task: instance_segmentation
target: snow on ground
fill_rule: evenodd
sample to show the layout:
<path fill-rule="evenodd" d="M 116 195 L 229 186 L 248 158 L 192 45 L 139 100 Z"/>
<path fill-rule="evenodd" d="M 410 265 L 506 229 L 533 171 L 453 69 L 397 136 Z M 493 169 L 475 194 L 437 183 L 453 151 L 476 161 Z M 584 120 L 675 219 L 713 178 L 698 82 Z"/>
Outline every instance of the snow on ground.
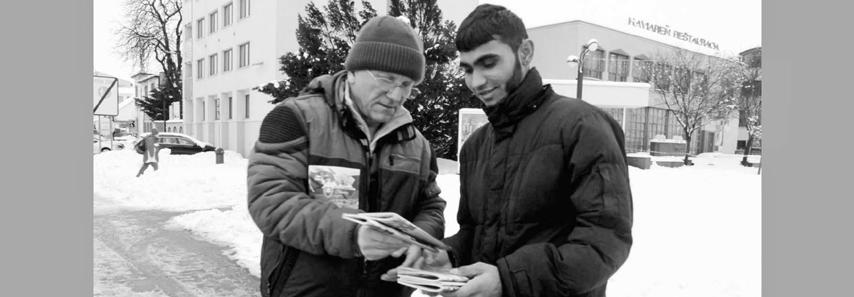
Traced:
<path fill-rule="evenodd" d="M 259 264 L 261 249 L 262 234 L 252 221 L 244 204 L 225 211 L 214 209 L 193 212 L 175 217 L 165 224 L 167 228 L 191 230 L 195 234 L 213 243 L 227 247 L 225 255 L 236 261 L 239 265 L 248 269 L 251 274 L 260 277 L 260 268 Z"/>
<path fill-rule="evenodd" d="M 246 172 L 247 160 L 236 153 L 227 151 L 224 156 L 224 164 L 215 164 L 215 155 L 212 151 L 193 155 L 169 155 L 167 149 L 160 152 L 159 170 L 155 171 L 150 166 L 140 178 L 135 177 L 142 163 L 142 156 L 131 149 L 101 153 L 94 155 L 94 194 L 105 199 L 95 201 L 95 209 L 116 207 L 134 209 L 154 209 L 170 211 L 182 211 L 234 206 L 246 199 Z"/>
<path fill-rule="evenodd" d="M 757 297 L 761 295 L 761 178 L 757 169 L 740 166 L 741 155 L 712 153 L 693 158 L 695 166 L 675 168 L 653 166 L 649 171 L 629 167 L 634 206 L 633 246 L 628 260 L 609 281 L 607 296 L 626 297 L 710 296 Z M 260 275 L 259 264 L 261 235 L 246 211 L 246 160 L 234 153 L 227 151 L 225 164 L 215 165 L 213 153 L 198 154 L 193 156 L 163 156 L 161 170 L 156 173 L 150 170 L 140 179 L 133 178 L 141 163 L 141 155 L 126 150 L 95 155 L 95 193 L 116 204 L 96 204 L 96 208 L 111 207 L 139 209 L 160 209 L 189 212 L 174 217 L 166 225 L 170 228 L 183 228 L 209 241 L 227 247 L 226 255 L 245 267 L 256 276 Z M 437 180 L 448 203 L 446 210 L 446 236 L 454 234 L 458 229 L 456 214 L 459 198 L 459 177 L 447 169 Z M 759 156 L 750 156 L 750 162 L 760 162 Z"/>

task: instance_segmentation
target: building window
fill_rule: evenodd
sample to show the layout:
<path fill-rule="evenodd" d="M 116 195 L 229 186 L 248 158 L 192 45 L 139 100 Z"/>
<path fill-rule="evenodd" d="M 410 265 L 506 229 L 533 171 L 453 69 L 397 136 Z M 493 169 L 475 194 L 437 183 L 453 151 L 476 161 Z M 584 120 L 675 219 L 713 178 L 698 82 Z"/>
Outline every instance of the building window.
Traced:
<path fill-rule="evenodd" d="M 231 71 L 232 67 L 232 55 L 233 51 L 232 49 L 228 49 L 228 50 L 223 51 L 223 72 Z"/>
<path fill-rule="evenodd" d="M 202 79 L 203 77 L 203 73 L 204 59 L 201 59 L 197 60 L 197 70 L 196 68 L 197 74 L 197 79 Z"/>
<path fill-rule="evenodd" d="M 239 46 L 239 68 L 245 67 L 249 65 L 250 57 L 250 46 L 248 42 Z"/>
<path fill-rule="evenodd" d="M 249 16 L 250 14 L 250 0 L 239 0 L 239 19 L 243 19 Z"/>
<path fill-rule="evenodd" d="M 215 107 L 215 120 L 219 120 L 220 118 L 220 100 L 221 99 L 218 98 L 214 99 Z"/>
<path fill-rule="evenodd" d="M 658 89 L 665 90 L 669 90 L 671 81 L 670 76 L 673 67 L 663 61 L 654 63 L 652 74 L 650 78 L 654 85 Z"/>
<path fill-rule="evenodd" d="M 197 20 L 197 26 L 196 30 L 197 34 L 197 39 L 200 39 L 204 37 L 203 32 L 204 18 L 199 18 L 201 19 Z"/>
<path fill-rule="evenodd" d="M 209 14 L 210 23 L 209 21 L 209 31 L 211 34 L 215 32 L 216 32 L 217 26 L 217 17 L 218 13 L 219 12 L 215 11 Z"/>
<path fill-rule="evenodd" d="M 191 23 L 187 23 L 185 26 L 183 35 L 186 36 L 187 36 L 187 41 L 193 40 L 192 39 L 192 28 Z"/>
<path fill-rule="evenodd" d="M 223 27 L 227 27 L 227 26 L 231 25 L 232 21 L 233 9 L 233 3 L 227 3 L 223 8 Z"/>
<path fill-rule="evenodd" d="M 183 76 L 184 81 L 188 81 L 192 79 L 192 63 L 190 62 L 186 62 L 183 71 Z"/>
<path fill-rule="evenodd" d="M 627 81 L 629 68 L 629 61 L 628 56 L 623 55 L 615 53 L 609 53 L 608 74 L 608 81 L 614 81 L 623 82 Z"/>
<path fill-rule="evenodd" d="M 231 120 L 232 118 L 232 114 L 233 108 L 232 110 L 233 103 L 233 99 L 230 95 L 228 98 L 228 119 Z"/>
<path fill-rule="evenodd" d="M 250 96 L 251 95 L 247 94 L 245 96 L 245 119 L 249 119 L 250 117 Z"/>
<path fill-rule="evenodd" d="M 597 51 L 589 52 L 585 57 L 583 63 L 583 73 L 584 77 L 600 79 L 602 78 L 602 73 L 604 69 L 604 50 L 595 50 Z"/>
<path fill-rule="evenodd" d="M 209 76 L 214 76 L 217 72 L 218 67 L 217 69 L 218 54 L 213 54 L 209 56 L 209 65 L 210 69 L 209 72 Z"/>
<path fill-rule="evenodd" d="M 652 62 L 648 60 L 635 58 L 633 61 L 632 70 L 632 74 L 634 82 L 646 82 L 646 83 L 650 82 L 650 73 L 652 70 Z"/>
<path fill-rule="evenodd" d="M 205 103 L 204 99 L 201 99 L 200 102 L 201 120 L 204 121 L 205 121 L 206 117 Z"/>

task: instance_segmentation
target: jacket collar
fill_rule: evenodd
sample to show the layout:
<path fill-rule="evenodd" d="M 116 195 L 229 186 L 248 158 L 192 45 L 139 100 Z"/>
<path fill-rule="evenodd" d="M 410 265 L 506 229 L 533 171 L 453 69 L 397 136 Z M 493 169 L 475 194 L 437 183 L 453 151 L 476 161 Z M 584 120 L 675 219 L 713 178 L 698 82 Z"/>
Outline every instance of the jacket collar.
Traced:
<path fill-rule="evenodd" d="M 547 92 L 551 91 L 550 86 L 543 86 L 541 77 L 536 69 L 532 68 L 528 72 L 520 85 L 498 104 L 494 106 L 483 108 L 496 134 L 498 141 L 512 135 L 518 122 L 539 108 L 547 97 Z"/>
<path fill-rule="evenodd" d="M 326 102 L 337 114 L 342 128 L 349 133 L 355 138 L 359 139 L 370 140 L 365 144 L 369 145 L 370 150 L 373 151 L 378 141 L 386 136 L 390 134 L 396 134 L 392 141 L 398 142 L 411 139 L 415 137 L 414 127 L 412 125 L 413 120 L 409 111 L 402 106 L 398 108 L 392 119 L 379 127 L 373 137 L 367 137 L 370 133 L 359 112 L 353 107 L 345 102 L 348 90 L 346 81 L 347 77 L 347 71 L 343 70 L 334 74 L 320 76 L 312 80 L 301 92 L 301 94 L 323 94 Z"/>

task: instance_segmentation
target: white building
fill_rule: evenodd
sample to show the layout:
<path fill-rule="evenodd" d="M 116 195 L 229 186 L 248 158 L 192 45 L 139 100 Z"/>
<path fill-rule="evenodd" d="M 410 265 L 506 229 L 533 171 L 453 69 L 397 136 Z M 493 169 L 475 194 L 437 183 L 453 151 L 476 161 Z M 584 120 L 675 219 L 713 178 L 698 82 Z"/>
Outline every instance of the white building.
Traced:
<path fill-rule="evenodd" d="M 543 77 L 544 83 L 550 83 L 557 93 L 570 97 L 576 97 L 578 63 L 566 63 L 568 55 L 579 55 L 583 45 L 591 39 L 598 39 L 598 49 L 586 55 L 582 71 L 584 77 L 582 99 L 607 111 L 621 124 L 626 135 L 626 148 L 628 152 L 649 151 L 649 140 L 658 135 L 663 135 L 667 138 L 682 138 L 682 132 L 672 114 L 665 111 L 666 106 L 659 94 L 650 91 L 649 79 L 636 69 L 645 63 L 650 63 L 655 56 L 677 49 L 688 50 L 710 59 L 721 59 L 714 50 L 676 39 L 652 39 L 641 34 L 642 30 L 635 28 L 639 22 L 629 17 L 629 24 L 622 27 L 608 27 L 581 20 L 575 20 L 528 28 L 529 38 L 534 42 L 536 50 L 533 63 Z M 718 151 L 732 154 L 736 149 L 736 140 L 738 136 L 738 118 L 734 116 L 728 119 L 712 121 L 694 133 L 692 140 L 692 152 Z M 659 31 L 672 29 L 666 27 L 647 25 L 643 28 L 654 28 Z M 705 41 L 706 46 L 717 46 Z"/>
<path fill-rule="evenodd" d="M 219 147 L 247 156 L 258 137 L 261 122 L 263 118 L 274 106 L 268 102 L 272 97 L 252 90 L 253 87 L 272 81 L 282 80 L 285 76 L 280 70 L 279 58 L 288 52 L 295 52 L 298 48 L 296 36 L 298 14 L 305 14 L 305 7 L 309 0 L 281 1 L 269 0 L 186 0 L 184 5 L 186 25 L 184 29 L 185 42 L 183 46 L 184 70 L 183 81 L 184 129 L 186 133 Z M 438 2 L 448 19 L 458 24 L 478 3 L 474 0 L 444 0 Z M 387 0 L 372 0 L 372 5 L 381 16 L 387 13 Z M 314 1 L 320 7 L 328 1 Z M 358 0 L 356 11 L 361 8 Z"/>

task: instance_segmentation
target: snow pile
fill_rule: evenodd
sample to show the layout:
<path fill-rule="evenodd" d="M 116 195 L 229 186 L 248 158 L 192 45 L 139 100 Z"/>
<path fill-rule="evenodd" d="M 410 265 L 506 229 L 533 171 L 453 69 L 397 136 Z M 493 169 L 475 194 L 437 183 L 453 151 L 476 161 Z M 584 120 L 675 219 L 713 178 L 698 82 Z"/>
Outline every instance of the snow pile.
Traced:
<path fill-rule="evenodd" d="M 225 255 L 234 260 L 241 266 L 247 268 L 251 274 L 260 277 L 260 268 L 259 264 L 261 250 L 262 234 L 253 222 L 244 203 L 229 210 L 223 210 L 213 209 L 193 212 L 175 217 L 166 223 L 166 227 L 172 229 L 183 229 L 188 230 L 212 243 L 227 247 Z"/>
<path fill-rule="evenodd" d="M 692 159 L 696 165 L 676 168 L 653 166 L 648 171 L 629 167 L 634 206 L 633 245 L 629 259 L 609 281 L 607 296 L 632 297 L 704 296 L 761 297 L 761 178 L 757 168 L 740 166 L 741 155 L 713 153 L 700 155 Z M 260 275 L 259 261 L 262 236 L 246 211 L 246 160 L 236 154 L 227 152 L 225 164 L 215 165 L 213 153 L 184 156 L 162 155 L 160 172 L 149 171 L 140 179 L 133 178 L 141 164 L 141 156 L 132 151 L 118 151 L 95 155 L 95 192 L 116 204 L 96 203 L 96 209 L 107 207 L 160 209 L 184 211 L 196 210 L 173 218 L 166 224 L 170 228 L 186 229 L 213 243 L 227 247 L 225 253 L 256 276 Z M 447 237 L 457 232 L 456 212 L 459 202 L 459 180 L 456 174 L 442 174 L 437 178 L 444 199 L 448 202 L 445 212 Z M 755 163 L 761 161 L 760 156 L 750 156 L 748 160 Z"/>
<path fill-rule="evenodd" d="M 169 155 L 167 149 L 160 152 L 159 170 L 155 171 L 150 166 L 140 178 L 135 177 L 142 163 L 142 156 L 133 150 L 121 150 L 102 153 L 94 155 L 94 194 L 104 199 L 95 199 L 95 208 L 117 207 L 135 209 L 154 209 L 172 211 L 194 210 L 233 206 L 246 199 L 246 172 L 247 160 L 236 153 L 227 151 L 224 156 L 224 164 L 215 164 L 215 155 L 212 151 L 193 155 Z"/>
<path fill-rule="evenodd" d="M 608 296 L 648 296 L 652 297 L 685 296 L 699 297 L 708 296 L 761 296 L 761 175 L 757 175 L 757 168 L 739 166 L 740 155 L 705 154 L 693 159 L 696 165 L 677 168 L 656 167 L 646 170 L 629 167 L 634 206 L 633 245 L 629 258 L 608 283 Z"/>

